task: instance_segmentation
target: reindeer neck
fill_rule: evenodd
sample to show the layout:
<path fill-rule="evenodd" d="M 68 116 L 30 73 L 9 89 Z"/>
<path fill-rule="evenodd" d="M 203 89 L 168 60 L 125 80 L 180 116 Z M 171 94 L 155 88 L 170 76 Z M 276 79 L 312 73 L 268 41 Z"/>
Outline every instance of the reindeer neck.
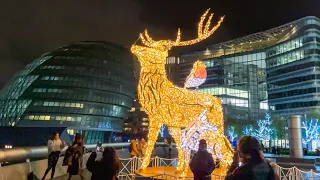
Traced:
<path fill-rule="evenodd" d="M 165 64 L 147 64 L 149 65 L 142 66 L 141 69 L 141 74 L 146 73 L 150 73 L 160 75 L 164 75 L 166 76 Z"/>
<path fill-rule="evenodd" d="M 148 81 L 151 80 L 150 82 L 151 82 L 156 84 L 160 82 L 156 82 L 159 81 L 169 81 L 166 74 L 165 66 L 164 64 L 162 65 L 159 64 L 151 66 L 145 67 L 141 66 L 140 80 L 139 82 L 143 84 Z"/>

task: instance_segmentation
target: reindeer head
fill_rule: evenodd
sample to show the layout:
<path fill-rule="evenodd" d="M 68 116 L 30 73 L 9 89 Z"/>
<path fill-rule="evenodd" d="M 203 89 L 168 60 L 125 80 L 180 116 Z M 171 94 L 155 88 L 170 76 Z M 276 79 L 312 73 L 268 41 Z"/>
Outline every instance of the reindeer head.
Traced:
<path fill-rule="evenodd" d="M 186 46 L 194 44 L 206 39 L 215 32 L 218 27 L 220 26 L 223 21 L 224 17 L 221 17 L 220 21 L 210 30 L 210 26 L 212 17 L 213 17 L 213 13 L 210 15 L 204 27 L 203 26 L 204 20 L 205 20 L 210 9 L 208 9 L 201 17 L 198 27 L 198 36 L 196 39 L 185 41 L 181 41 L 181 33 L 179 28 L 178 30 L 177 37 L 175 41 L 169 40 L 162 40 L 156 41 L 152 39 L 149 35 L 147 30 L 140 34 L 140 38 L 145 46 L 132 45 L 131 50 L 138 58 L 140 62 L 141 60 L 147 58 L 148 60 L 149 61 L 154 61 L 151 63 L 160 63 L 162 64 L 166 61 L 164 61 L 168 54 L 168 51 L 174 46 Z M 152 57 L 152 59 L 148 58 L 147 57 Z M 159 57 L 157 58 L 155 60 L 155 57 Z"/>

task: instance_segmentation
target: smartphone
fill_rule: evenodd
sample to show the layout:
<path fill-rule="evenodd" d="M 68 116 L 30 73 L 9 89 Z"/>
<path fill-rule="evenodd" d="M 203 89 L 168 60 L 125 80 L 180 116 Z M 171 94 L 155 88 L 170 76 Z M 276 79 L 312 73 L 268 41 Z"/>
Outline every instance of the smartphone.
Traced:
<path fill-rule="evenodd" d="M 101 142 L 97 142 L 97 144 L 96 151 L 100 152 L 102 148 L 102 143 Z"/>

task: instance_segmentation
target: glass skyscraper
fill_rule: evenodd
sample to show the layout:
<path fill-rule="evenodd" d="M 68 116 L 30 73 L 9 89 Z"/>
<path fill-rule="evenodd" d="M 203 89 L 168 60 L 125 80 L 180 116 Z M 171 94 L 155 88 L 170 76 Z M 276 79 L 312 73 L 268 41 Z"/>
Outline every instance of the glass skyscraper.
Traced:
<path fill-rule="evenodd" d="M 210 46 L 205 49 L 193 52 L 183 53 L 180 58 L 180 86 L 184 83 L 185 79 L 190 72 L 193 63 L 197 60 L 201 59 L 207 66 L 208 77 L 206 83 L 196 90 L 218 96 L 223 102 L 225 117 L 226 120 L 257 120 L 264 117 L 265 112 L 272 109 L 272 113 L 284 116 L 295 114 L 302 114 L 317 108 L 319 102 L 317 93 L 320 88 L 317 88 L 318 80 L 319 61 L 318 57 L 320 52 L 317 46 L 319 40 L 320 20 L 315 17 L 306 17 L 290 23 L 261 32 L 253 34 L 229 41 Z"/>
<path fill-rule="evenodd" d="M 292 27 L 290 39 L 277 44 L 266 49 L 267 75 L 269 102 L 270 106 L 275 113 L 285 116 L 288 115 L 308 113 L 310 111 L 320 111 L 320 88 L 318 87 L 320 84 L 320 50 L 319 46 L 320 40 L 320 19 L 313 17 L 308 17 L 296 22 Z"/>
<path fill-rule="evenodd" d="M 134 75 L 134 58 L 128 49 L 113 43 L 93 41 L 85 41 L 78 43 L 69 45 L 43 55 L 30 64 L 21 72 L 17 73 L 14 77 L 1 92 L 0 101 L 0 126 L 39 127 L 66 127 L 71 135 L 77 132 L 82 132 L 88 144 L 106 140 L 105 132 L 109 132 L 108 136 L 113 132 L 121 132 L 123 127 L 124 119 L 128 116 L 128 112 L 132 105 L 135 90 L 136 82 Z"/>

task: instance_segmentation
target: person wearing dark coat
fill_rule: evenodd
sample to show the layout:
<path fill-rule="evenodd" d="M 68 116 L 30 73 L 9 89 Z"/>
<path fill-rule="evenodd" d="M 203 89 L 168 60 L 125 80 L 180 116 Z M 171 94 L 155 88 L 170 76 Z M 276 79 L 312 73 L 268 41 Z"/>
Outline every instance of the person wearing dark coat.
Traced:
<path fill-rule="evenodd" d="M 92 152 L 87 162 L 87 169 L 92 173 L 91 180 L 102 180 L 100 179 L 107 180 L 116 180 L 119 172 L 120 166 L 120 161 L 114 148 L 110 147 L 106 147 L 103 151 L 103 157 L 101 160 L 97 161 L 95 160 L 97 156 L 97 152 Z"/>
<path fill-rule="evenodd" d="M 215 168 L 215 164 L 213 159 L 212 154 L 207 151 L 207 144 L 205 140 L 203 139 L 202 138 L 199 142 L 199 147 L 198 151 L 194 154 L 193 158 L 191 159 L 190 168 L 194 176 L 194 180 L 211 180 L 211 175 L 213 171 Z"/>
<path fill-rule="evenodd" d="M 266 160 L 264 157 L 260 144 L 257 139 L 251 136 L 245 136 L 240 139 L 238 145 L 237 150 L 234 155 L 232 164 L 227 173 L 225 180 L 277 180 L 280 178 L 275 173 L 271 165 L 270 161 Z M 242 164 L 240 167 L 240 163 Z"/>

